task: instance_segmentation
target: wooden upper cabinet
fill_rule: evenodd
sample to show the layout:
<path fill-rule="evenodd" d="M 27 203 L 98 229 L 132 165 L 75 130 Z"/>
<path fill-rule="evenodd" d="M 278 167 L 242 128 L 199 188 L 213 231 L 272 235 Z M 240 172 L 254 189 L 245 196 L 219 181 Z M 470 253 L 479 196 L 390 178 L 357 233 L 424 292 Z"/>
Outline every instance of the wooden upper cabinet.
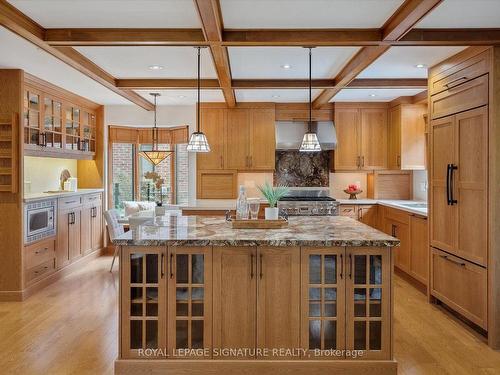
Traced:
<path fill-rule="evenodd" d="M 241 170 L 250 168 L 250 129 L 251 125 L 250 118 L 250 109 L 231 109 L 227 111 L 227 140 L 226 144 L 227 154 L 227 163 L 226 167 L 229 169 L 234 169 Z"/>
<path fill-rule="evenodd" d="M 206 108 L 201 110 L 201 129 L 206 135 L 211 151 L 207 153 L 197 153 L 197 168 L 200 169 L 209 170 L 224 169 L 225 153 L 224 141 L 226 137 L 226 113 L 224 109 L 214 108 Z"/>
<path fill-rule="evenodd" d="M 361 168 L 366 170 L 385 169 L 387 168 L 387 111 L 385 108 L 381 109 L 377 108 L 372 109 L 364 108 L 361 111 L 361 135 L 360 146 Z"/>
<path fill-rule="evenodd" d="M 358 105 L 340 106 L 335 109 L 335 123 L 338 143 L 334 158 L 335 162 L 334 170 L 339 171 L 368 170 L 387 169 L 387 108 L 383 106 L 379 107 L 363 107 L 363 103 Z"/>
<path fill-rule="evenodd" d="M 276 131 L 275 130 L 275 111 L 272 109 L 261 109 L 251 111 L 251 117 L 250 168 L 253 170 L 274 170 L 275 166 Z"/>
<path fill-rule="evenodd" d="M 427 111 L 426 105 L 412 104 L 402 104 L 389 109 L 388 134 L 388 169 L 416 170 L 422 170 L 426 168 L 425 159 L 425 121 L 424 116 Z"/>
<path fill-rule="evenodd" d="M 339 109 L 341 108 L 335 110 L 335 124 L 338 143 L 334 155 L 335 170 L 339 171 L 346 170 L 355 170 L 360 167 L 359 152 L 359 143 L 358 145 L 360 126 L 360 118 L 359 109 L 353 108 Z"/>

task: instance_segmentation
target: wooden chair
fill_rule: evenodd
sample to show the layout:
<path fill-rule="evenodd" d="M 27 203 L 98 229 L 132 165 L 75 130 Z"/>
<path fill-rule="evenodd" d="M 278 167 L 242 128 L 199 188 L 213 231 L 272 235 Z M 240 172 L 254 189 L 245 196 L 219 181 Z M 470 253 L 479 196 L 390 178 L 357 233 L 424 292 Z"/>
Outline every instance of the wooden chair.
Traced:
<path fill-rule="evenodd" d="M 112 242 L 116 238 L 124 233 L 124 229 L 123 225 L 118 222 L 120 215 L 117 209 L 110 209 L 104 213 L 104 217 L 106 222 L 110 239 Z M 116 256 L 118 255 L 119 247 L 114 244 L 114 253 L 110 271 L 111 273 L 112 271 Z"/>

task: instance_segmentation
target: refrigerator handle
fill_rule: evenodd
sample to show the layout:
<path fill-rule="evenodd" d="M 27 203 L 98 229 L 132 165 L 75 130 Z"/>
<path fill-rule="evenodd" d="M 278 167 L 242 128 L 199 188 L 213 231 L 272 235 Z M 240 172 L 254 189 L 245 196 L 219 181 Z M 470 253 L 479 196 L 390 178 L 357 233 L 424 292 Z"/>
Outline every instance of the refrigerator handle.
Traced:
<path fill-rule="evenodd" d="M 450 185 L 449 183 L 450 189 L 450 205 L 452 205 L 458 203 L 458 202 L 455 198 L 454 200 L 453 194 L 454 188 L 453 171 L 457 170 L 458 168 L 456 165 L 452 164 L 450 164 Z"/>
<path fill-rule="evenodd" d="M 446 183 L 446 189 L 447 201 L 447 205 L 451 205 L 450 190 L 450 188 L 451 164 L 447 164 L 447 168 Z"/>

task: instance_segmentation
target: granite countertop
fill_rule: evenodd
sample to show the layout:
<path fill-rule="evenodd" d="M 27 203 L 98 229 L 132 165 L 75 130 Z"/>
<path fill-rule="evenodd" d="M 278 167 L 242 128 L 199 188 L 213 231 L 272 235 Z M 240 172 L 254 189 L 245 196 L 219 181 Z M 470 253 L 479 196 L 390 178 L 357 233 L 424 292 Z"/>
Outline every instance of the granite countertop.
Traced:
<path fill-rule="evenodd" d="M 290 217 L 288 228 L 267 230 L 259 229 L 232 229 L 231 224 L 221 217 L 209 216 L 192 216 L 166 215 L 156 222 L 151 221 L 125 233 L 112 242 L 117 245 L 142 246 L 329 246 L 372 246 L 391 247 L 399 245 L 399 240 L 353 219 L 339 216 L 303 217 Z"/>
<path fill-rule="evenodd" d="M 195 210 L 221 210 L 225 211 L 230 210 L 234 210 L 236 207 L 236 199 L 202 199 L 186 205 L 179 205 L 178 207 L 179 209 L 188 211 Z M 267 200 L 263 199 L 259 199 L 260 204 L 267 203 Z M 253 199 L 252 197 L 249 198 Z"/>
<path fill-rule="evenodd" d="M 41 192 L 37 193 L 28 193 L 24 194 L 24 202 L 29 202 L 38 200 L 51 199 L 55 199 L 63 197 L 96 193 L 105 191 L 101 188 L 96 188 L 94 189 L 79 189 L 75 192 L 71 192 L 65 191 L 66 192 L 48 193 Z"/>

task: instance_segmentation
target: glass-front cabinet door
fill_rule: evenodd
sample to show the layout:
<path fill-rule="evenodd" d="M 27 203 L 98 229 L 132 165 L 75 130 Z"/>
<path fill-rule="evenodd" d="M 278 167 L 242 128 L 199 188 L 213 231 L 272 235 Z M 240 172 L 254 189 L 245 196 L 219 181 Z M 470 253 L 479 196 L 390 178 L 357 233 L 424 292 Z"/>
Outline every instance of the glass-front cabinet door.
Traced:
<path fill-rule="evenodd" d="M 192 356 L 181 354 L 180 349 L 211 349 L 212 333 L 212 247 L 169 247 L 168 292 L 168 343 L 169 353 L 179 354 L 175 358 L 204 358 L 203 353 L 199 352 Z"/>
<path fill-rule="evenodd" d="M 330 360 L 343 358 L 343 356 L 335 357 L 331 352 L 345 348 L 345 283 L 344 256 L 345 248 L 341 247 L 323 248 L 313 248 L 302 248 L 301 261 L 302 267 L 301 280 L 302 302 L 302 312 L 301 347 L 309 350 L 309 359 L 316 359 L 324 358 Z"/>
<path fill-rule="evenodd" d="M 166 319 L 167 315 L 166 308 L 166 255 L 167 249 L 159 247 L 123 247 L 120 263 L 122 282 L 121 297 L 122 310 L 121 358 L 141 358 L 141 352 L 146 349 L 162 349 L 152 352 L 159 356 L 165 355 L 166 341 Z M 148 351 L 148 355 L 155 355 Z"/>
<path fill-rule="evenodd" d="M 51 98 L 52 97 L 45 96 L 44 101 L 44 124 L 43 128 L 44 140 L 44 145 L 47 147 L 58 148 L 62 148 L 62 139 L 63 135 L 62 128 L 62 105 L 61 101 L 56 100 Z"/>
<path fill-rule="evenodd" d="M 346 251 L 346 297 L 347 315 L 346 350 L 360 350 L 365 353 L 358 359 L 390 359 L 391 355 L 391 281 L 391 248 L 354 248 L 348 247 Z"/>
<path fill-rule="evenodd" d="M 32 145 L 40 145 L 40 140 L 41 108 L 41 94 L 35 90 L 29 89 L 24 92 L 23 104 L 24 110 L 23 122 L 24 132 L 24 143 Z"/>

